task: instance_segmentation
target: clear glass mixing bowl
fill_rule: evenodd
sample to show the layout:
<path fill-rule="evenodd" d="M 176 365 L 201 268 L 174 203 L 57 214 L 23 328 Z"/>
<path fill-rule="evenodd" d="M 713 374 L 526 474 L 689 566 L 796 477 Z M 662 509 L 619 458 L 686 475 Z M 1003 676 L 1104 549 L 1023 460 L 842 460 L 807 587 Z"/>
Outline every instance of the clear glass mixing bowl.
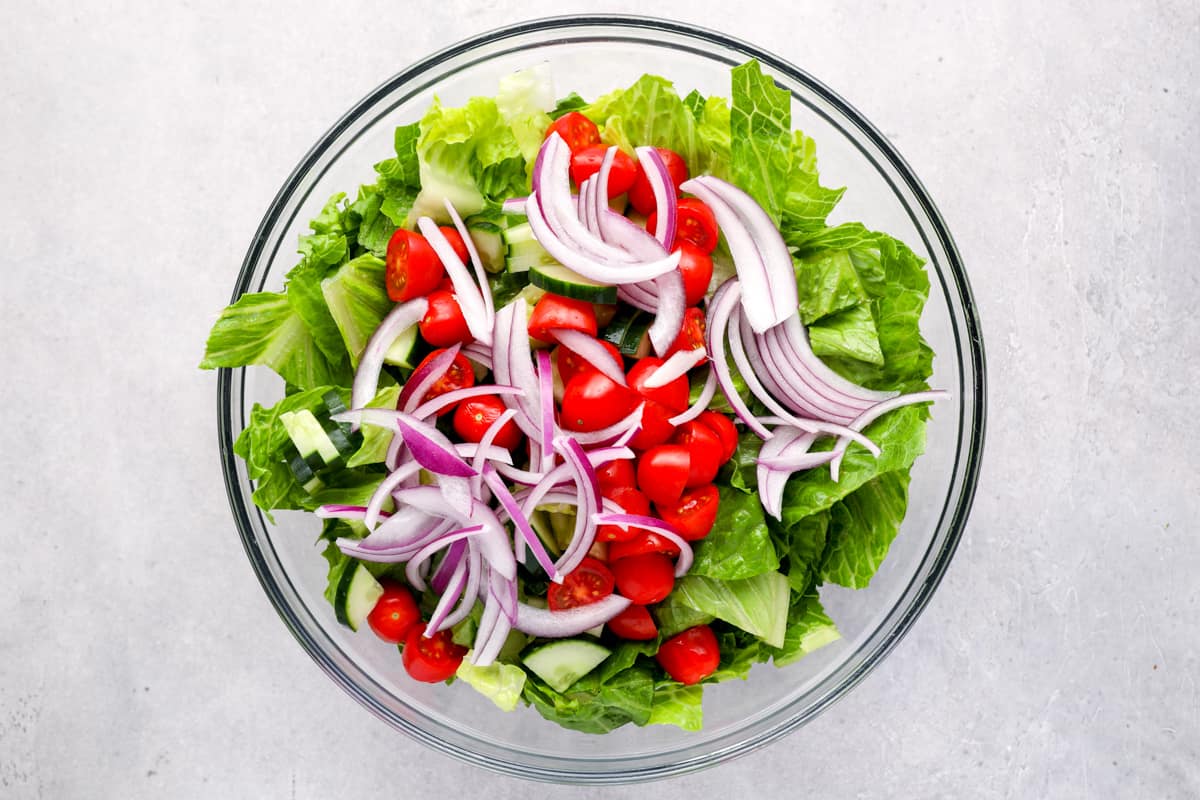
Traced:
<path fill-rule="evenodd" d="M 933 287 L 921 328 L 937 354 L 931 385 L 951 390 L 953 398 L 934 407 L 926 452 L 913 469 L 909 514 L 881 570 L 867 589 L 854 591 L 825 586 L 821 599 L 845 638 L 788 667 L 756 666 L 747 682 L 735 681 L 705 688 L 703 732 L 689 733 L 670 727 L 624 728 L 600 737 L 565 731 L 528 708 L 505 714 L 468 686 L 419 685 L 406 677 L 395 650 L 366 632 L 357 635 L 338 625 L 324 597 L 325 563 L 314 547 L 316 524 L 304 515 L 282 512 L 272 526 L 251 503 L 252 486 L 232 447 L 254 401 L 272 405 L 282 394 L 282 383 L 265 368 L 221 370 L 218 385 L 219 443 L 232 510 L 248 556 L 275 608 L 302 646 L 331 678 L 378 717 L 425 744 L 469 762 L 524 778 L 579 783 L 632 782 L 694 771 L 744 754 L 802 726 L 861 681 L 911 626 L 937 586 L 962 533 L 973 497 L 983 442 L 985 404 L 983 351 L 978 322 L 960 257 L 931 199 L 899 155 L 874 127 L 840 97 L 799 68 L 741 41 L 678 23 L 646 18 L 576 17 L 541 20 L 509 27 L 457 44 L 406 69 L 369 94 L 327 132 L 286 180 L 263 220 L 237 278 L 234 294 L 281 288 L 283 275 L 296 262 L 295 240 L 330 195 L 372 181 L 372 164 L 391 153 L 394 126 L 418 120 L 435 95 L 453 105 L 475 95 L 493 95 L 500 75 L 539 62 L 549 62 L 559 91 L 594 97 L 653 71 L 674 81 L 679 91 L 729 96 L 729 67 L 755 57 L 793 96 L 793 124 L 816 138 L 823 184 L 849 188 L 832 221 L 857 220 L 898 237 L 927 259 Z"/>

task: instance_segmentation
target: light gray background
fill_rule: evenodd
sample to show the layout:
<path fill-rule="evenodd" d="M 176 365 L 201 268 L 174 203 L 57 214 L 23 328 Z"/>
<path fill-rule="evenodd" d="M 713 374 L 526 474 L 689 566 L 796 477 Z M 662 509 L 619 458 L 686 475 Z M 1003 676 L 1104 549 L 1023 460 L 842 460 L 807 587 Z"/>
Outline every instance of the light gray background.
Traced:
<path fill-rule="evenodd" d="M 970 526 L 941 590 L 910 634 L 860 688 L 798 734 L 720 769 L 644 788 L 562 790 L 493 776 L 426 751 L 377 722 L 324 677 L 277 620 L 240 550 L 219 476 L 214 425 L 215 375 L 195 370 L 207 328 L 226 299 L 247 244 L 272 195 L 303 152 L 353 102 L 402 66 L 460 38 L 528 16 L 598 10 L 587 2 L 423 0 L 419 3 L 9 3 L 0 32 L 0 253 L 4 253 L 0 350 L 7 377 L 0 391 L 7 420 L 0 428 L 0 797 L 475 797 L 816 797 L 1197 797 L 1200 793 L 1198 480 L 1195 425 L 1199 353 L 1200 9 L 1193 0 L 1166 2 L 799 3 L 693 0 L 673 6 L 623 2 L 607 10 L 669 14 L 752 40 L 815 73 L 875 121 L 920 174 L 957 236 L 981 309 L 989 356 L 991 417 L 983 478 Z"/>

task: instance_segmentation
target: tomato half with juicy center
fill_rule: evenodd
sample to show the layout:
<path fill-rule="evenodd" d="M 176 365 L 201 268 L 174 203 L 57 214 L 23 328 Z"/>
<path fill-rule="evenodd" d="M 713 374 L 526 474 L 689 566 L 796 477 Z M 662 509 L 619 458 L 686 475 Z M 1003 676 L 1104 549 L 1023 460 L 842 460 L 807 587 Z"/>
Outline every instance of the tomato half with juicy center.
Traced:
<path fill-rule="evenodd" d="M 706 537 L 712 530 L 719 510 L 720 492 L 712 483 L 685 491 L 676 502 L 668 504 L 656 504 L 656 510 L 659 517 L 673 528 L 687 541 L 697 541 Z"/>
<path fill-rule="evenodd" d="M 612 594 L 615 584 L 614 575 L 604 563 L 595 558 L 589 556 L 584 558 L 580 565 L 565 576 L 562 583 L 551 583 L 547 595 L 547 602 L 552 611 L 561 611 L 597 602 Z"/>

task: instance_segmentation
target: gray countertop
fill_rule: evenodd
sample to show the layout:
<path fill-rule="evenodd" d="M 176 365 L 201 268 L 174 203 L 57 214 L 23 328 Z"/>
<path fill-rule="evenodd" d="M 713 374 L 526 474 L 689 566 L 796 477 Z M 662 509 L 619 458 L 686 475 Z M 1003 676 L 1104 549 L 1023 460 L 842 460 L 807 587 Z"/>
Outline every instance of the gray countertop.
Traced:
<path fill-rule="evenodd" d="M 753 41 L 815 73 L 878 124 L 923 179 L 957 237 L 983 318 L 990 382 L 989 440 L 973 518 L 942 586 L 910 634 L 862 685 L 805 729 L 768 748 L 711 771 L 653 786 L 663 796 L 1076 798 L 1200 797 L 1200 549 L 1195 387 L 1200 383 L 1200 193 L 1200 6 L 1191 0 L 1154 3 L 759 3 L 735 13 L 727 1 L 696 0 L 673 7 L 618 2 L 610 10 L 669 14 Z M 321 673 L 281 625 L 240 552 L 217 465 L 213 374 L 195 370 L 202 343 L 264 209 L 295 162 L 337 116 L 389 74 L 454 40 L 528 16 L 596 9 L 577 2 L 446 1 L 435 3 L 29 3 L 10 8 L 0 32 L 1 241 L 6 259 L 0 346 L 9 377 L 0 392 L 11 419 L 0 436 L 5 588 L 0 599 L 0 797 L 298 797 L 473 794 L 482 783 L 495 798 L 645 797 L 646 788 L 558 789 L 493 776 L 423 749 L 374 720 Z"/>

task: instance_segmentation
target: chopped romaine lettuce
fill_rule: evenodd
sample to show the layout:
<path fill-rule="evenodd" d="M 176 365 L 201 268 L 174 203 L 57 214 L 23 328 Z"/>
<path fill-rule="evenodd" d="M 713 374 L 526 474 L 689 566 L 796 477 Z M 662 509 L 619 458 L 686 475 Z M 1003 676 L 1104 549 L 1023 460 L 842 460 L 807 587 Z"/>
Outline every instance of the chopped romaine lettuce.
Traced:
<path fill-rule="evenodd" d="M 786 619 L 790 593 L 786 576 L 777 572 L 769 572 L 751 578 L 725 581 L 690 574 L 677 581 L 673 594 L 677 602 L 727 622 L 777 647 L 782 645 L 786 628 Z"/>
<path fill-rule="evenodd" d="M 504 711 L 513 711 L 520 702 L 526 679 L 526 672 L 519 666 L 498 661 L 486 666 L 472 665 L 469 655 L 464 658 L 457 671 L 456 676 L 489 699 L 499 708 Z"/>

